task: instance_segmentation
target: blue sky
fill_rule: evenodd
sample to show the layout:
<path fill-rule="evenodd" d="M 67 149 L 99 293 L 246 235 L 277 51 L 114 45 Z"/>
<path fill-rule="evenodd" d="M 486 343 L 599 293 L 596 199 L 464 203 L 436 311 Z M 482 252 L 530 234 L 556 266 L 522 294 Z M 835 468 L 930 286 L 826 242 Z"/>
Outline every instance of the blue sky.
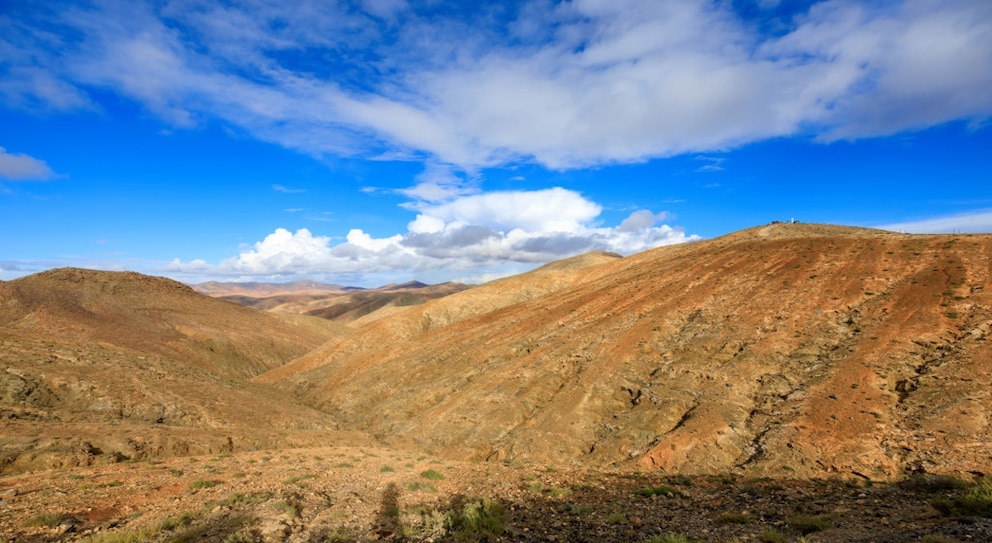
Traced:
<path fill-rule="evenodd" d="M 657 246 L 713 237 L 774 220 L 802 220 L 920 232 L 992 232 L 992 4 L 986 0 L 791 1 L 787 0 L 605 0 L 482 2 L 379 0 L 275 2 L 140 1 L 50 2 L 0 0 L 0 280 L 59 266 L 134 270 L 188 281 L 317 279 L 366 287 L 406 280 L 480 282 L 597 248 L 630 254 Z"/>

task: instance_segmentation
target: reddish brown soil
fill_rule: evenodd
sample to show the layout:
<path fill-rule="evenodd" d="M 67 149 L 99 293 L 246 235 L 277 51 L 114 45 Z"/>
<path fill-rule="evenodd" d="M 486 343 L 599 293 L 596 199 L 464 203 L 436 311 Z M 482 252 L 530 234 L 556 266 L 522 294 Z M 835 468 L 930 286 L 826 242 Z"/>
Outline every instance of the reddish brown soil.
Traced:
<path fill-rule="evenodd" d="M 257 381 L 285 387 L 316 408 L 332 414 L 346 427 L 367 431 L 386 443 L 421 447 L 458 458 L 577 463 L 594 467 L 623 466 L 677 473 L 736 473 L 742 476 L 900 478 L 912 472 L 988 472 L 992 463 L 992 433 L 988 408 L 992 403 L 992 294 L 987 287 L 992 266 L 992 235 L 914 236 L 833 226 L 776 224 L 708 241 L 659 249 L 623 259 L 542 270 L 472 289 L 376 322 L 328 343 L 298 360 L 260 376 Z"/>

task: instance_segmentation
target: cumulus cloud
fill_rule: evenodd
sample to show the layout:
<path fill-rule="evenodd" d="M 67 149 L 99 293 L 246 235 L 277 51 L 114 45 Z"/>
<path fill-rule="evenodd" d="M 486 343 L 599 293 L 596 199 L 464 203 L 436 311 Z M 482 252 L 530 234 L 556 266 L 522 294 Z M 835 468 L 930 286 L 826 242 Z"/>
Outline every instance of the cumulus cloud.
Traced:
<path fill-rule="evenodd" d="M 882 229 L 900 232 L 925 234 L 930 233 L 992 233 L 992 210 L 985 210 L 940 217 L 935 217 L 914 221 L 895 223 L 879 226 Z"/>
<path fill-rule="evenodd" d="M 756 24 L 733 9 L 736 2 L 685 0 L 575 0 L 571 2 L 530 1 L 498 10 L 483 3 L 464 9 L 392 0 L 368 0 L 347 7 L 334 3 L 217 3 L 195 0 L 162 3 L 102 0 L 91 5 L 53 11 L 22 2 L 0 17 L 0 54 L 9 61 L 0 68 L 0 99 L 16 107 L 39 102 L 59 110 L 92 107 L 94 90 L 117 93 L 139 103 L 173 127 L 188 127 L 216 118 L 256 137 L 310 154 L 426 161 L 452 165 L 465 172 L 525 160 L 558 169 L 640 161 L 686 153 L 716 152 L 763 139 L 801 135 L 828 141 L 881 136 L 957 120 L 980 124 L 992 111 L 992 4 L 984 0 L 820 1 L 795 14 L 772 0 L 758 2 L 775 24 Z M 427 179 L 416 188 L 423 201 L 439 201 L 459 184 Z"/>
<path fill-rule="evenodd" d="M 57 177 L 57 174 L 43 161 L 24 154 L 9 153 L 2 147 L 0 147 L 0 179 L 4 179 L 12 181 L 47 180 Z"/>
<path fill-rule="evenodd" d="M 445 202 L 422 206 L 404 233 L 378 239 L 359 229 L 352 229 L 343 241 L 302 229 L 292 232 L 281 227 L 238 255 L 219 263 L 172 261 L 168 272 L 222 276 L 278 276 L 309 275 L 334 276 L 351 275 L 407 277 L 412 273 L 432 272 L 434 277 L 444 280 L 463 277 L 490 277 L 498 270 L 511 274 L 525 267 L 597 249 L 629 254 L 660 246 L 697 239 L 681 230 L 661 223 L 666 217 L 665 213 L 637 210 L 616 226 L 598 226 L 594 223 L 602 211 L 602 207 L 571 190 L 552 188 L 547 190 L 494 192 L 456 196 Z"/>

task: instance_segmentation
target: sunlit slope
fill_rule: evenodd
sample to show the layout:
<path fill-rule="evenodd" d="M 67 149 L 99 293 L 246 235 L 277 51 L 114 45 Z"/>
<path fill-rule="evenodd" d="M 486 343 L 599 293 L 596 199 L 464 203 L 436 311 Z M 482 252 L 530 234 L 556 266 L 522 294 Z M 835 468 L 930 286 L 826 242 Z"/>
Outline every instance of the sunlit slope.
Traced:
<path fill-rule="evenodd" d="M 68 268 L 49 271 L 0 284 L 0 330 L 24 336 L 87 343 L 102 343 L 146 353 L 151 352 L 177 359 L 184 363 L 222 376 L 247 378 L 285 363 L 307 352 L 333 335 L 324 327 L 299 320 L 291 321 L 198 294 L 183 284 L 164 278 L 147 276 L 131 272 L 106 272 Z"/>
<path fill-rule="evenodd" d="M 300 404 L 289 395 L 250 383 L 247 379 L 259 372 L 286 363 L 332 336 L 327 322 L 300 316 L 287 320 L 194 293 L 190 288 L 169 280 L 136 274 L 60 269 L 0 284 L 0 414 L 4 430 L 0 435 L 0 473 L 165 456 L 330 442 L 336 424 L 330 416 Z"/>
<path fill-rule="evenodd" d="M 350 361 L 364 353 L 375 353 L 373 363 L 386 352 L 401 353 L 418 344 L 416 340 L 427 333 L 479 315 L 500 311 L 507 307 L 543 297 L 582 282 L 601 264 L 620 260 L 620 255 L 604 252 L 593 252 L 543 266 L 531 272 L 498 280 L 413 307 L 386 309 L 387 317 L 373 313 L 351 323 L 357 330 L 347 335 L 335 338 L 292 363 L 260 376 L 255 380 L 265 383 L 280 383 L 294 375 L 312 370 L 323 372 L 338 371 L 330 366 L 339 361 L 349 368 Z M 347 369 L 345 373 L 339 373 L 337 379 L 343 379 L 352 369 Z"/>
<path fill-rule="evenodd" d="M 523 275 L 493 289 L 493 305 L 483 296 L 490 284 L 465 292 L 478 297 L 457 307 L 461 294 L 422 307 L 423 314 L 406 313 L 379 320 L 345 341 L 332 341 L 304 358 L 259 378 L 294 390 L 301 399 L 389 442 L 415 444 L 458 457 L 576 462 L 594 465 L 618 464 L 690 473 L 739 471 L 754 475 L 794 476 L 855 475 L 876 478 L 898 477 L 908 471 L 988 471 L 992 464 L 992 434 L 988 422 L 992 376 L 992 305 L 988 288 L 992 257 L 992 235 L 913 236 L 870 230 L 816 225 L 774 224 L 703 242 L 662 248 L 620 260 L 612 259 L 559 276 Z M 462 319 L 442 318 L 456 312 Z"/>

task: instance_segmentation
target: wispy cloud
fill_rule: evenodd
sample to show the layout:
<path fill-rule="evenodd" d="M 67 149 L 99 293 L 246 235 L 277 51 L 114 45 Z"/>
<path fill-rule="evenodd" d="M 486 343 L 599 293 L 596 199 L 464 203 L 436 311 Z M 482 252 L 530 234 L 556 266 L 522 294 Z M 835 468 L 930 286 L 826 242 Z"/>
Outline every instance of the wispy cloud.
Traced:
<path fill-rule="evenodd" d="M 717 157 L 700 155 L 700 156 L 695 157 L 696 160 L 705 162 L 705 164 L 696 169 L 696 172 L 706 173 L 707 172 L 716 172 L 724 170 L 723 163 L 727 160 L 722 157 Z"/>
<path fill-rule="evenodd" d="M 799 135 L 827 141 L 882 136 L 962 119 L 978 126 L 992 111 L 992 4 L 972 0 L 822 1 L 802 13 L 779 20 L 780 33 L 764 34 L 733 11 L 731 2 L 629 0 L 610 4 L 585 0 L 564 3 L 527 2 L 497 11 L 480 4 L 474 17 L 442 6 L 410 4 L 399 0 L 367 0 L 354 9 L 330 3 L 224 5 L 194 0 L 159 3 L 101 0 L 90 6 L 48 11 L 35 3 L 17 3 L 0 18 L 0 50 L 7 61 L 0 69 L 0 99 L 12 107 L 93 108 L 93 90 L 113 92 L 138 102 L 174 129 L 217 119 L 265 140 L 312 155 L 336 155 L 447 164 L 465 172 L 524 160 L 557 169 L 635 162 L 687 153 L 716 152 L 764 139 Z M 426 180 L 419 189 L 426 199 L 431 191 L 443 192 L 451 186 Z M 74 39 L 60 39 L 47 29 L 55 27 Z M 302 62 L 303 53 L 322 62 Z"/>
<path fill-rule="evenodd" d="M 899 232 L 916 233 L 992 233 L 992 209 L 988 210 L 981 210 L 946 216 L 928 218 L 919 220 L 895 223 L 879 226 L 878 228 Z"/>
<path fill-rule="evenodd" d="M 409 224 L 406 232 L 378 238 L 353 228 L 341 242 L 303 228 L 294 232 L 280 228 L 238 255 L 216 264 L 199 261 L 175 261 L 167 268 L 167 272 L 219 276 L 253 276 L 334 275 L 363 274 L 396 276 L 432 272 L 445 278 L 486 275 L 501 269 L 508 273 L 521 265 L 533 265 L 597 249 L 629 254 L 655 247 L 697 239 L 681 230 L 661 223 L 668 215 L 644 210 L 636 210 L 616 227 L 594 226 L 603 208 L 576 192 L 560 188 L 542 190 L 490 192 L 455 196 L 441 203 L 421 206 L 417 215 Z"/>
<path fill-rule="evenodd" d="M 305 189 L 293 188 L 287 187 L 280 184 L 273 184 L 272 189 L 277 192 L 288 194 L 296 194 L 305 193 L 306 191 Z"/>
<path fill-rule="evenodd" d="M 3 147 L 0 147 L 0 179 L 4 179 L 10 181 L 30 181 L 49 180 L 59 176 L 48 166 L 46 162 L 24 154 L 12 153 L 7 152 Z"/>

